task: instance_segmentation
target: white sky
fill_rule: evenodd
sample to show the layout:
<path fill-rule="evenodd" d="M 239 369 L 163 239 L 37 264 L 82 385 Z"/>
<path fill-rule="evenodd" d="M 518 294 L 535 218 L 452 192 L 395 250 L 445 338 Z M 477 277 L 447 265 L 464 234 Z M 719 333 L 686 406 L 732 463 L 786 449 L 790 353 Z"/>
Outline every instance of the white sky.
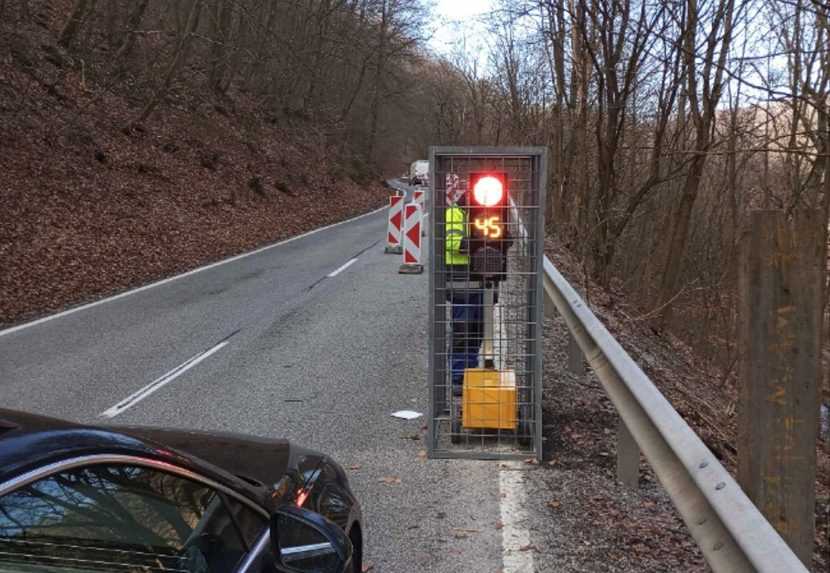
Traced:
<path fill-rule="evenodd" d="M 474 47 L 486 30 L 479 20 L 482 15 L 490 11 L 494 0 L 436 0 L 434 9 L 433 22 L 431 27 L 435 32 L 429 43 L 433 50 L 442 55 L 451 55 L 455 47 L 466 37 L 468 50 Z"/>

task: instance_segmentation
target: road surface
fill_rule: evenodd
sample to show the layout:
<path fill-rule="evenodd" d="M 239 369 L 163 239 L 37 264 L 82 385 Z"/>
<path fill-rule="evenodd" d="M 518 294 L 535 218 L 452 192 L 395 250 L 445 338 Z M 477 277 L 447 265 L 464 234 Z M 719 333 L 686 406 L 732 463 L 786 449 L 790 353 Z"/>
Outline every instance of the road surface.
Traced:
<path fill-rule="evenodd" d="M 367 559 L 375 573 L 426 571 L 533 571 L 518 546 L 528 542 L 515 506 L 521 503 L 520 485 L 504 467 L 494 462 L 424 460 L 423 419 L 404 421 L 389 415 L 404 408 L 426 413 L 427 275 L 398 275 L 399 257 L 383 253 L 387 213 L 380 211 L 235 260 L 25 327 L 0 332 L 0 393 L 3 406 L 85 422 L 111 422 L 229 431 L 287 438 L 328 453 L 343 464 L 364 507 L 367 529 Z"/>

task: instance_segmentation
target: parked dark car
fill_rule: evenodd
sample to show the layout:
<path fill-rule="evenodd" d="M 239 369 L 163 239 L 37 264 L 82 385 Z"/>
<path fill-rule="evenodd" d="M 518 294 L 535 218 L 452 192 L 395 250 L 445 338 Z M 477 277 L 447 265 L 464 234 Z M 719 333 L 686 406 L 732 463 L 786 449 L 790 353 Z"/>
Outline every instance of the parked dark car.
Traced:
<path fill-rule="evenodd" d="M 210 433 L 137 427 L 86 426 L 0 408 L 0 572 L 169 572 L 210 573 L 279 571 L 337 573 L 361 571 L 363 545 L 361 509 L 340 466 L 322 454 L 278 440 L 223 433 Z"/>

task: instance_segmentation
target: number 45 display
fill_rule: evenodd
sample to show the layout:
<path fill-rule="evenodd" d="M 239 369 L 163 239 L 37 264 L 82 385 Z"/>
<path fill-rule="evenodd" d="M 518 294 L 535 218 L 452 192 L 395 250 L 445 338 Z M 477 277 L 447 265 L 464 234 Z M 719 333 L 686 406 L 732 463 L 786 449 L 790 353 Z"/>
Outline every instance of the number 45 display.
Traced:
<path fill-rule="evenodd" d="M 502 235 L 501 221 L 499 216 L 491 216 L 487 218 L 478 218 L 474 220 L 474 225 L 476 229 L 480 231 L 482 236 L 491 239 L 499 239 Z"/>

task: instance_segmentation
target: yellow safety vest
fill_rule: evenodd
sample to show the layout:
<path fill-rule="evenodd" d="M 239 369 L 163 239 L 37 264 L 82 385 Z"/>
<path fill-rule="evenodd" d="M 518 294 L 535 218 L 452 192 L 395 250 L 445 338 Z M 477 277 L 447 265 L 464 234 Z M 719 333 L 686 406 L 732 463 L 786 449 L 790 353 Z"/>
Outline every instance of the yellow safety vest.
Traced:
<path fill-rule="evenodd" d="M 469 265 L 469 259 L 468 255 L 460 253 L 462 240 L 467 234 L 467 226 L 466 217 L 464 211 L 456 205 L 445 210 L 445 265 Z"/>

